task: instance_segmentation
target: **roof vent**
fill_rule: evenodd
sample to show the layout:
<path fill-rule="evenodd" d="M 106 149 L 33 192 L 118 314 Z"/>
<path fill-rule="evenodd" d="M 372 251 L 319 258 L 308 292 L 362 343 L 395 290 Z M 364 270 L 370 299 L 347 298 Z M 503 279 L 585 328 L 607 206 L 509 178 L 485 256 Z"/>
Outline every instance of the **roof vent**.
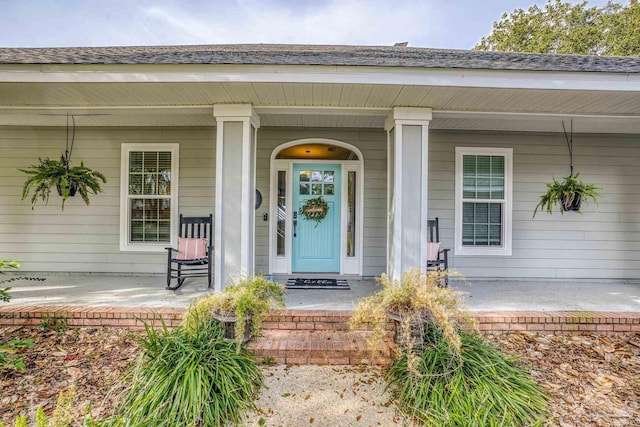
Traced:
<path fill-rule="evenodd" d="M 394 44 L 394 47 L 406 47 L 408 46 L 408 42 L 398 42 Z"/>

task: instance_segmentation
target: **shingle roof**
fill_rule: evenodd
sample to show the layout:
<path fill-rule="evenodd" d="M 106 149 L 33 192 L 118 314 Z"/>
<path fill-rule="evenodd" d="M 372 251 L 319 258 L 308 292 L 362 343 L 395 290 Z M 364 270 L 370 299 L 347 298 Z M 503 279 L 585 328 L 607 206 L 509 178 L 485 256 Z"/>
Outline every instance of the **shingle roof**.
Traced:
<path fill-rule="evenodd" d="M 403 47 L 360 46 L 281 45 L 255 44 L 251 45 L 209 45 L 175 46 L 39 48 L 0 48 L 0 64 L 251 64 L 276 65 L 367 66 L 478 69 L 542 71 L 564 71 L 634 73 L 640 73 L 640 57 L 610 57 L 511 53 Z"/>

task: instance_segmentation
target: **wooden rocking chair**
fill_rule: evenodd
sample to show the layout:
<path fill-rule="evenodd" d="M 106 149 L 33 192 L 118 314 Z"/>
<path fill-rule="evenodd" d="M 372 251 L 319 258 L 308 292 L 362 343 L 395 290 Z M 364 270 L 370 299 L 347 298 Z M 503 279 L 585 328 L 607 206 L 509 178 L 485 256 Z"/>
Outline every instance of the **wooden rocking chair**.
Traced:
<path fill-rule="evenodd" d="M 437 217 L 433 220 L 428 220 L 427 266 L 427 272 L 434 271 L 445 272 L 442 277 L 441 284 L 442 287 L 448 287 L 448 253 L 451 249 L 444 249 L 440 247 L 439 225 L 439 221 Z"/>
<path fill-rule="evenodd" d="M 181 214 L 179 218 L 179 236 L 178 249 L 167 247 L 168 254 L 167 273 L 167 290 L 175 290 L 182 286 L 186 278 L 195 277 L 208 277 L 208 288 L 212 288 L 212 260 L 213 248 L 212 243 L 213 221 L 212 215 L 205 217 L 185 217 Z M 174 278 L 178 284 L 171 287 L 171 283 Z"/>

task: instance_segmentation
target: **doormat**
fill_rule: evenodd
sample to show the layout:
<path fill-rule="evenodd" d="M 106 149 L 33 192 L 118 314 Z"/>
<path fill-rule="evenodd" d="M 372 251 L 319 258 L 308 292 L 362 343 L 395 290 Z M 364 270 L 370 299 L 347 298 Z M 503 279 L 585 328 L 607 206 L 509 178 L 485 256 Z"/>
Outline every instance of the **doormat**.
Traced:
<path fill-rule="evenodd" d="M 330 279 L 302 278 L 292 278 L 287 280 L 286 287 L 288 289 L 331 289 L 350 290 L 347 280 L 341 279 Z"/>

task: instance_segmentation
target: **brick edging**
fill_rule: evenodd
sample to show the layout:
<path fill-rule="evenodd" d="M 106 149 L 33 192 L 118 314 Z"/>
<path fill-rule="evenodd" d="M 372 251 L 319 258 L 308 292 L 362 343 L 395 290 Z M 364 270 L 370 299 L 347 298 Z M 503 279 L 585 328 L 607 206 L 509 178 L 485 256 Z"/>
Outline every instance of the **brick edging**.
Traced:
<path fill-rule="evenodd" d="M 67 327 L 121 327 L 138 329 L 143 328 L 145 323 L 155 326 L 161 326 L 163 323 L 169 327 L 178 325 L 186 309 L 182 308 L 123 307 L 87 306 L 41 306 L 11 305 L 0 308 L 0 326 L 30 326 L 39 325 L 47 318 L 59 319 L 63 318 L 67 320 Z"/>
<path fill-rule="evenodd" d="M 525 331 L 551 333 L 579 331 L 589 332 L 618 333 L 640 332 L 640 312 L 560 311 L 474 311 L 480 331 Z M 72 327 L 90 326 L 97 327 L 105 326 L 112 327 L 143 328 L 144 322 L 158 327 L 163 322 L 170 327 L 176 326 L 187 309 L 178 308 L 79 306 L 42 306 L 8 305 L 0 307 L 0 326 L 39 325 L 45 317 L 67 318 L 67 326 Z M 342 329 L 348 321 L 351 311 L 285 309 L 272 311 L 266 318 L 264 324 L 265 329 Z"/>
<path fill-rule="evenodd" d="M 474 311 L 480 331 L 527 331 L 548 333 L 581 331 L 588 332 L 619 333 L 640 332 L 640 312 L 583 311 Z"/>

